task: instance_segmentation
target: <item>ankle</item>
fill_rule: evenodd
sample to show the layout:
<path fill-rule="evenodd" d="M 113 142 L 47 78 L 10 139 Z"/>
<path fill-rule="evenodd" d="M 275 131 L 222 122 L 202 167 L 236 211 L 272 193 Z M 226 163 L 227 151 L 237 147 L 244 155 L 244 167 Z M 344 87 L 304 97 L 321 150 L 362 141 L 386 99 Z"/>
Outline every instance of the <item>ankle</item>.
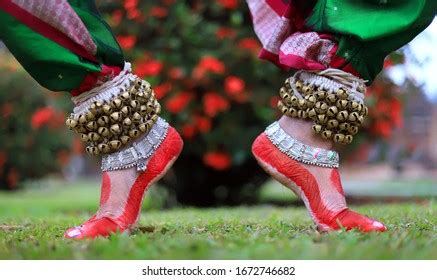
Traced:
<path fill-rule="evenodd" d="M 313 133 L 312 128 L 312 121 L 295 118 L 291 118 L 286 116 L 282 116 L 279 121 L 280 126 L 287 134 L 291 136 L 295 139 L 307 145 L 324 149 L 332 149 L 333 145 L 330 140 L 325 140 Z"/>

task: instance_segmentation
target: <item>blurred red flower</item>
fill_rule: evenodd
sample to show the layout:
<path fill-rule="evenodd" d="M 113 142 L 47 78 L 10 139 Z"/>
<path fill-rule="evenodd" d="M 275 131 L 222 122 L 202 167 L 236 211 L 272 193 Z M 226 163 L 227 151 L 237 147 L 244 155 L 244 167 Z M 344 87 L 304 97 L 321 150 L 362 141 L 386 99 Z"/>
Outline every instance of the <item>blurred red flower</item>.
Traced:
<path fill-rule="evenodd" d="M 136 42 L 136 37 L 132 35 L 123 35 L 125 36 L 120 35 L 116 37 L 120 45 L 124 50 L 128 50 L 134 47 Z"/>
<path fill-rule="evenodd" d="M 167 94 L 172 88 L 172 84 L 168 82 L 155 86 L 154 89 L 155 95 L 158 100 L 162 99 L 163 97 L 167 95 Z"/>
<path fill-rule="evenodd" d="M 166 8 L 158 6 L 153 6 L 149 11 L 149 16 L 159 18 L 163 18 L 167 17 L 168 14 L 168 10 Z"/>
<path fill-rule="evenodd" d="M 181 112 L 188 104 L 192 99 L 194 95 L 190 92 L 180 92 L 168 99 L 166 103 L 166 107 L 169 112 L 175 114 Z"/>
<path fill-rule="evenodd" d="M 198 116 L 194 116 L 194 119 L 195 125 L 199 131 L 199 132 L 206 133 L 210 131 L 212 126 L 211 121 L 208 117 L 200 116 L 196 115 Z"/>
<path fill-rule="evenodd" d="M 3 118 L 6 119 L 13 113 L 13 105 L 10 103 L 9 102 L 5 102 L 1 107 L 0 109 L 0 113 Z"/>
<path fill-rule="evenodd" d="M 218 0 L 218 3 L 222 6 L 227 9 L 231 9 L 232 10 L 237 8 L 239 3 L 238 4 L 238 0 Z"/>
<path fill-rule="evenodd" d="M 240 78 L 236 76 L 230 76 L 225 79 L 224 84 L 225 91 L 230 98 L 235 101 L 239 103 L 243 103 L 248 101 L 249 97 L 248 95 L 245 91 L 245 81 Z"/>
<path fill-rule="evenodd" d="M 181 130 L 182 134 L 182 136 L 186 139 L 192 139 L 195 135 L 196 131 L 196 127 L 192 124 L 186 124 L 184 125 L 183 126 Z"/>
<path fill-rule="evenodd" d="M 261 48 L 261 46 L 257 40 L 253 38 L 244 38 L 238 42 L 238 47 L 241 49 L 250 51 L 255 54 L 258 53 Z"/>
<path fill-rule="evenodd" d="M 221 40 L 227 38 L 233 38 L 235 37 L 237 33 L 234 29 L 225 27 L 219 27 L 216 32 L 216 37 Z"/>
<path fill-rule="evenodd" d="M 204 77 L 205 73 L 210 72 L 216 74 L 224 74 L 225 70 L 225 66 L 223 62 L 222 62 L 218 59 L 212 56 L 205 56 L 200 59 L 200 60 L 196 67 L 194 68 L 193 73 L 193 77 L 196 79 L 201 79 Z"/>
<path fill-rule="evenodd" d="M 123 12 L 121 10 L 117 10 L 113 12 L 111 16 L 111 21 L 110 21 L 112 25 L 113 26 L 117 26 L 121 23 L 123 16 Z"/>
<path fill-rule="evenodd" d="M 162 71 L 163 67 L 163 63 L 157 60 L 151 59 L 146 59 L 142 61 L 136 62 L 135 73 L 137 75 L 140 77 L 144 77 L 157 76 Z"/>
<path fill-rule="evenodd" d="M 174 80 L 178 80 L 184 77 L 184 71 L 179 67 L 172 67 L 168 72 L 169 77 Z"/>
<path fill-rule="evenodd" d="M 48 124 L 56 115 L 56 114 L 55 110 L 51 107 L 43 107 L 45 108 L 41 108 L 34 112 L 31 118 L 31 127 L 34 129 L 38 129 L 44 125 Z"/>
<path fill-rule="evenodd" d="M 221 171 L 230 168 L 231 164 L 231 158 L 229 154 L 225 152 L 219 151 L 213 151 L 215 152 L 210 152 L 206 153 L 203 157 L 203 160 L 204 164 L 214 169 Z"/>
<path fill-rule="evenodd" d="M 214 117 L 220 112 L 221 112 L 225 111 L 229 109 L 229 103 L 225 98 L 218 94 L 214 92 L 209 92 L 207 93 L 206 93 L 203 99 L 203 105 L 205 113 L 210 117 Z"/>
<path fill-rule="evenodd" d="M 0 151 L 0 169 L 1 171 L 3 167 L 7 160 L 7 156 L 5 152 L 4 151 Z"/>

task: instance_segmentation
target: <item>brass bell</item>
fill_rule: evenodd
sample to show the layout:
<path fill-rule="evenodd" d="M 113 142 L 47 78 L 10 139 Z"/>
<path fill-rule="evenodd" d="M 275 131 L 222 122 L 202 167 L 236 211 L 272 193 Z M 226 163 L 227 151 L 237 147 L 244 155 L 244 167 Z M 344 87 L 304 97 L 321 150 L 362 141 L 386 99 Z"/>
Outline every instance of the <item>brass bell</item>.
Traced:
<path fill-rule="evenodd" d="M 337 97 L 333 94 L 331 93 L 327 95 L 325 99 L 326 99 L 326 101 L 332 104 L 335 104 L 337 100 Z"/>
<path fill-rule="evenodd" d="M 349 123 L 342 123 L 339 125 L 339 129 L 344 131 L 348 131 L 351 126 Z"/>
<path fill-rule="evenodd" d="M 75 132 L 80 133 L 86 133 L 87 131 L 87 129 L 86 128 L 82 126 L 79 126 L 75 128 Z"/>
<path fill-rule="evenodd" d="M 111 134 L 110 130 L 106 127 L 99 127 L 97 132 L 101 135 L 101 136 L 106 137 L 110 136 Z"/>
<path fill-rule="evenodd" d="M 303 99 L 299 99 L 298 102 L 298 108 L 302 110 L 302 109 L 306 109 L 306 101 Z"/>
<path fill-rule="evenodd" d="M 132 116 L 132 121 L 135 123 L 137 123 L 142 120 L 140 119 L 142 118 L 140 114 L 137 112 L 135 112 Z"/>
<path fill-rule="evenodd" d="M 109 145 L 112 150 L 118 150 L 122 145 L 121 141 L 119 140 L 113 140 L 109 142 Z"/>
<path fill-rule="evenodd" d="M 326 93 L 325 91 L 319 90 L 314 93 L 314 94 L 317 99 L 317 100 L 321 100 L 325 99 Z"/>
<path fill-rule="evenodd" d="M 346 135 L 344 139 L 344 143 L 347 144 L 348 144 L 352 143 L 353 139 L 353 136 L 351 135 Z"/>
<path fill-rule="evenodd" d="M 125 117 L 129 116 L 131 111 L 130 107 L 126 106 L 124 106 L 120 109 L 120 113 Z"/>
<path fill-rule="evenodd" d="M 102 116 L 97 120 L 97 124 L 100 126 L 104 126 L 109 123 L 109 117 L 107 116 Z"/>
<path fill-rule="evenodd" d="M 120 137 L 121 142 L 124 146 L 126 144 L 130 141 L 130 137 L 126 135 L 124 135 Z"/>
<path fill-rule="evenodd" d="M 287 78 L 284 83 L 285 87 L 289 89 L 291 88 L 291 85 L 290 80 L 291 79 Z"/>
<path fill-rule="evenodd" d="M 92 103 L 89 109 L 89 111 L 93 113 L 94 115 L 98 115 L 101 114 L 102 110 L 102 103 L 98 102 L 100 101 L 96 101 Z"/>
<path fill-rule="evenodd" d="M 306 86 L 303 86 L 302 91 L 304 94 L 305 95 L 311 94 L 313 91 L 313 87 L 308 85 L 304 85 Z"/>
<path fill-rule="evenodd" d="M 147 127 L 147 131 L 151 131 L 150 130 L 153 126 L 154 125 L 154 121 L 150 120 L 148 121 L 145 122 L 145 123 Z"/>
<path fill-rule="evenodd" d="M 83 133 L 80 135 L 82 142 L 87 143 L 89 140 L 88 135 L 84 133 Z"/>
<path fill-rule="evenodd" d="M 359 116 L 358 112 L 351 112 L 353 113 L 349 114 L 348 119 L 350 122 L 357 122 L 359 118 Z"/>
<path fill-rule="evenodd" d="M 149 101 L 146 105 L 148 109 L 148 113 L 154 112 L 155 111 L 157 106 L 160 106 L 158 102 L 155 99 L 155 102 L 153 103 Z"/>
<path fill-rule="evenodd" d="M 344 121 L 348 119 L 348 111 L 344 110 L 342 111 L 341 111 L 338 113 L 336 118 L 338 119 L 336 120 L 343 121 Z"/>
<path fill-rule="evenodd" d="M 161 112 L 161 106 L 158 102 L 155 107 L 155 112 L 156 114 L 160 114 Z"/>
<path fill-rule="evenodd" d="M 126 92 L 121 93 L 119 96 L 120 99 L 124 101 L 126 101 L 130 99 L 130 95 L 129 93 L 125 91 Z"/>
<path fill-rule="evenodd" d="M 343 89 L 338 89 L 336 92 L 336 94 L 339 98 L 344 100 L 348 98 L 348 96 L 347 92 Z"/>
<path fill-rule="evenodd" d="M 113 110 L 111 106 L 107 104 L 104 104 L 102 107 L 104 114 L 108 115 L 112 113 Z"/>
<path fill-rule="evenodd" d="M 148 107 L 145 105 L 141 105 L 139 109 L 139 113 L 143 116 L 145 116 L 148 112 Z"/>
<path fill-rule="evenodd" d="M 362 124 L 364 121 L 364 117 L 363 116 L 359 116 L 358 121 L 359 124 Z"/>
<path fill-rule="evenodd" d="M 334 139 L 335 142 L 338 143 L 342 144 L 345 138 L 345 135 L 340 133 L 336 134 L 335 134 L 333 139 Z"/>
<path fill-rule="evenodd" d="M 297 110 L 293 108 L 289 108 L 288 111 L 287 115 L 290 117 L 296 118 L 298 114 L 298 110 Z"/>
<path fill-rule="evenodd" d="M 327 119 L 326 115 L 322 114 L 318 115 L 317 114 L 316 121 L 320 124 L 326 124 L 327 120 L 328 122 L 328 117 Z"/>
<path fill-rule="evenodd" d="M 91 155 L 99 155 L 100 153 L 98 149 L 99 148 L 97 148 L 94 146 L 87 146 L 86 148 L 86 152 Z"/>
<path fill-rule="evenodd" d="M 79 123 L 79 124 L 84 125 L 87 123 L 87 119 L 86 119 L 85 115 L 80 115 L 78 119 Z"/>
<path fill-rule="evenodd" d="M 349 108 L 353 111 L 359 111 L 357 112 L 361 111 L 360 108 L 359 103 L 355 101 L 350 101 L 349 104 Z"/>
<path fill-rule="evenodd" d="M 71 118 L 67 118 L 66 123 L 66 125 L 70 130 L 77 127 L 78 125 L 78 121 L 75 120 Z"/>
<path fill-rule="evenodd" d="M 309 95 L 305 97 L 306 101 L 306 104 L 307 108 L 312 108 L 314 107 L 317 100 L 315 96 L 313 95 Z"/>
<path fill-rule="evenodd" d="M 332 137 L 333 133 L 331 130 L 324 130 L 321 135 L 323 139 L 330 139 Z"/>
<path fill-rule="evenodd" d="M 85 115 L 85 116 L 88 122 L 89 121 L 94 121 L 96 117 L 95 116 L 91 111 L 88 111 Z"/>
<path fill-rule="evenodd" d="M 280 96 L 280 97 L 284 99 L 286 95 L 287 98 L 290 96 L 286 88 L 285 87 L 281 87 L 279 92 Z"/>
<path fill-rule="evenodd" d="M 101 138 L 99 134 L 95 132 L 90 132 L 89 134 L 88 132 L 88 137 L 90 141 L 95 142 L 100 140 Z"/>
<path fill-rule="evenodd" d="M 312 129 L 313 131 L 318 134 L 319 132 L 320 134 L 322 130 L 322 126 L 318 124 L 314 125 L 313 124 Z"/>
<path fill-rule="evenodd" d="M 306 111 L 304 110 L 298 110 L 297 115 L 297 117 L 302 119 L 306 119 L 307 115 Z"/>
<path fill-rule="evenodd" d="M 351 125 L 347 130 L 351 135 L 354 135 L 358 133 L 358 126 Z"/>
<path fill-rule="evenodd" d="M 119 135 L 122 131 L 119 124 L 114 124 L 110 127 L 110 131 L 115 135 Z"/>
<path fill-rule="evenodd" d="M 303 83 L 301 81 L 297 80 L 295 83 L 295 87 L 299 92 L 303 87 Z"/>
<path fill-rule="evenodd" d="M 138 130 L 141 130 L 139 131 L 143 133 L 147 132 L 148 128 L 147 130 L 147 126 L 146 123 L 143 123 L 138 126 Z"/>
<path fill-rule="evenodd" d="M 152 114 L 150 118 L 151 122 L 152 120 L 154 124 L 156 121 L 157 121 L 159 116 L 155 114 Z"/>
<path fill-rule="evenodd" d="M 121 108 L 121 107 L 123 104 L 122 100 L 118 98 L 116 98 L 112 100 L 110 104 L 112 105 L 110 106 L 114 109 L 118 109 Z"/>
<path fill-rule="evenodd" d="M 365 106 L 362 105 L 363 108 L 360 110 L 361 113 L 364 117 L 368 115 L 368 108 L 369 107 Z"/>
<path fill-rule="evenodd" d="M 330 119 L 327 123 L 327 127 L 328 129 L 332 129 L 337 127 L 339 126 L 339 122 L 335 119 Z"/>
<path fill-rule="evenodd" d="M 137 80 L 134 85 L 135 88 L 138 89 L 142 86 L 142 80 L 138 79 Z"/>
<path fill-rule="evenodd" d="M 339 109 L 342 110 L 346 109 L 348 106 L 348 101 L 346 100 L 338 100 L 336 104 Z"/>
<path fill-rule="evenodd" d="M 131 97 L 137 96 L 136 95 L 138 91 L 135 87 L 131 87 L 129 90 L 129 93 Z"/>
<path fill-rule="evenodd" d="M 315 116 L 316 118 L 317 113 L 316 113 L 315 109 L 309 109 L 307 112 L 307 117 L 311 118 L 312 120 Z"/>
<path fill-rule="evenodd" d="M 141 134 L 140 131 L 136 129 L 133 129 L 129 131 L 129 136 L 132 138 L 136 138 Z"/>
<path fill-rule="evenodd" d="M 130 127 L 132 124 L 132 120 L 129 118 L 125 118 L 123 121 L 122 125 L 125 127 Z"/>
<path fill-rule="evenodd" d="M 96 121 L 91 121 L 86 124 L 86 128 L 90 131 L 95 131 L 98 127 L 98 125 Z"/>
<path fill-rule="evenodd" d="M 332 117 L 336 116 L 338 113 L 338 108 L 336 106 L 333 106 L 329 107 L 326 114 L 328 115 L 326 116 Z"/>
<path fill-rule="evenodd" d="M 119 122 L 120 118 L 121 120 L 121 113 L 119 112 L 115 112 L 110 115 L 110 119 L 112 123 L 116 123 Z"/>
<path fill-rule="evenodd" d="M 298 102 L 298 98 L 297 97 L 293 95 L 290 99 L 290 101 L 291 105 L 296 106 L 297 106 Z"/>
<path fill-rule="evenodd" d="M 286 114 L 288 112 L 288 108 L 285 106 L 281 100 L 279 100 L 277 106 L 280 111 L 284 114 Z"/>
<path fill-rule="evenodd" d="M 111 150 L 110 146 L 108 144 L 102 143 L 98 145 L 98 148 L 101 153 L 106 154 L 110 152 Z"/>
<path fill-rule="evenodd" d="M 315 104 L 316 112 L 317 112 L 321 114 L 327 113 L 326 112 L 329 107 L 326 103 L 319 101 Z"/>
<path fill-rule="evenodd" d="M 139 101 L 135 100 L 131 100 L 130 103 L 130 107 L 135 110 L 140 106 L 140 105 Z"/>
<path fill-rule="evenodd" d="M 141 92 L 137 92 L 136 94 L 136 98 L 135 96 L 136 100 L 137 100 L 141 102 L 145 102 L 148 97 L 147 97 L 145 93 Z"/>

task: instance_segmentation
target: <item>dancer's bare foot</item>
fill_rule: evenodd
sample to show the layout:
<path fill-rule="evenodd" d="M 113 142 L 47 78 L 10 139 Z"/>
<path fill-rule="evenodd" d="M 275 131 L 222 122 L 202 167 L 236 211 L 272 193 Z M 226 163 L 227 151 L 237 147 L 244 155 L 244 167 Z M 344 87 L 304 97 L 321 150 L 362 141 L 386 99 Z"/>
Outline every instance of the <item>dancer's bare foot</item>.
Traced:
<path fill-rule="evenodd" d="M 322 167 L 310 164 L 305 164 L 293 159 L 278 149 L 270 139 L 266 133 L 262 133 L 254 142 L 252 148 L 253 153 L 256 158 L 265 171 L 278 181 L 296 193 L 304 202 L 319 231 L 326 231 L 337 230 L 343 228 L 347 230 L 356 229 L 363 232 L 379 231 L 381 232 L 387 229 L 382 223 L 350 210 L 347 206 L 339 174 L 336 168 L 332 168 Z M 311 122 L 287 117 L 283 117 L 278 123 L 278 128 L 296 140 L 310 146 L 320 148 L 315 150 L 315 156 L 317 156 L 317 150 L 327 150 L 333 148 L 331 142 L 321 139 L 313 134 L 311 130 Z"/>

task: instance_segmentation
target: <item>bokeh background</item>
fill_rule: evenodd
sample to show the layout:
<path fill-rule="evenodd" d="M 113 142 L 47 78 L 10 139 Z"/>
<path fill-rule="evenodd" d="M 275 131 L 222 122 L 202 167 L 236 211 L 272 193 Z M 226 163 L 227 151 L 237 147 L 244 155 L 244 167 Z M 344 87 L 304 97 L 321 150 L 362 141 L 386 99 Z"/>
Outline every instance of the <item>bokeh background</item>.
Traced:
<path fill-rule="evenodd" d="M 158 0 L 150 1 L 127 0 L 123 1 L 97 0 L 99 8 L 114 32 L 136 74 L 151 82 L 163 107 L 163 115 L 181 134 L 185 142 L 184 151 L 174 167 L 151 193 L 145 207 L 163 208 L 182 205 L 207 206 L 268 203 L 283 204 L 296 203 L 291 195 L 271 181 L 258 166 L 250 153 L 250 146 L 253 140 L 266 126 L 279 117 L 276 107 L 279 87 L 290 74 L 282 71 L 269 63 L 261 61 L 256 57 L 260 47 L 252 29 L 249 12 L 243 0 L 191 1 Z M 437 83 L 435 77 L 437 58 L 433 49 L 437 44 L 437 22 L 435 22 L 409 45 L 386 58 L 383 71 L 368 90 L 367 97 L 370 113 L 360 134 L 349 148 L 340 147 L 346 194 L 352 202 L 385 201 L 423 201 L 437 195 Z M 85 154 L 81 140 L 65 128 L 64 119 L 72 107 L 68 94 L 50 92 L 37 85 L 0 42 L 0 189 L 4 192 L 20 193 L 44 190 L 44 195 L 55 199 L 57 194 L 66 190 L 69 197 L 97 202 L 99 161 Z"/>

